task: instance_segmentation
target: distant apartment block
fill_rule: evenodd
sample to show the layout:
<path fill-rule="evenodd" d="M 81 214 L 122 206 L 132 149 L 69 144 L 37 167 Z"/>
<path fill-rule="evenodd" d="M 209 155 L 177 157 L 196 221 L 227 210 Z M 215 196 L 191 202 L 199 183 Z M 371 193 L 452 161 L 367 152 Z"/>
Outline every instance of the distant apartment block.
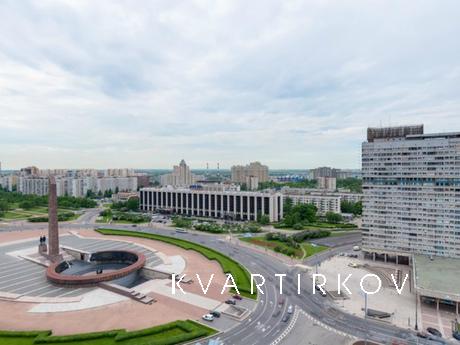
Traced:
<path fill-rule="evenodd" d="M 283 216 L 283 198 L 281 193 L 231 191 L 225 190 L 221 191 L 203 190 L 196 189 L 163 187 L 164 188 L 142 188 L 140 191 L 140 209 L 147 212 L 168 212 L 185 215 L 238 220 L 257 220 L 257 215 L 268 215 L 271 222 L 279 221 Z"/>
<path fill-rule="evenodd" d="M 162 175 L 160 178 L 160 182 L 162 186 L 184 187 L 188 187 L 196 181 L 196 177 L 192 174 L 190 168 L 183 159 L 179 165 L 173 167 L 173 172 L 168 174 Z"/>
<path fill-rule="evenodd" d="M 334 177 L 325 177 L 319 176 L 321 177 L 317 177 L 317 188 L 320 189 L 329 190 L 333 191 L 336 190 L 336 178 Z"/>
<path fill-rule="evenodd" d="M 394 255 L 406 255 L 410 253 L 447 257 L 460 258 L 460 133 L 446 133 L 424 134 L 423 125 L 368 129 L 367 141 L 362 144 L 363 198 L 363 250 L 373 254 Z"/>
<path fill-rule="evenodd" d="M 97 170 L 91 169 L 77 170 L 53 169 L 41 170 L 35 167 L 30 167 L 21 169 L 19 176 L 13 175 L 8 176 L 13 183 L 15 178 L 17 179 L 18 191 L 24 194 L 44 195 L 48 195 L 48 177 L 52 175 L 55 176 L 57 193 L 58 197 L 65 195 L 79 197 L 85 197 L 89 191 L 96 193 L 104 193 L 108 191 L 116 191 L 133 192 L 137 191 L 139 176 L 103 176 L 106 174 L 99 174 Z M 122 171 L 112 172 L 113 175 L 121 174 L 124 175 Z M 132 169 L 126 169 L 127 173 Z"/>
<path fill-rule="evenodd" d="M 253 162 L 248 165 L 244 166 L 240 165 L 232 166 L 231 171 L 231 181 L 235 183 L 244 184 L 251 190 L 257 189 L 259 183 L 269 181 L 269 169 L 267 165 L 263 165 L 259 162 Z"/>
<path fill-rule="evenodd" d="M 18 191 L 24 194 L 31 194 L 41 196 L 48 195 L 48 187 L 49 183 L 48 178 L 36 176 L 31 176 L 29 177 L 20 177 L 19 180 Z"/>
<path fill-rule="evenodd" d="M 340 204 L 340 197 L 323 195 L 310 195 L 306 194 L 304 195 L 285 195 L 286 198 L 292 199 L 294 205 L 297 204 L 311 204 L 315 205 L 318 211 L 318 214 L 324 215 L 328 212 L 341 213 Z"/>
<path fill-rule="evenodd" d="M 317 208 L 320 215 L 324 215 L 328 212 L 341 213 L 341 201 L 357 202 L 362 201 L 363 195 L 356 193 L 321 190 L 310 188 L 297 188 L 283 187 L 281 191 L 285 199 L 290 198 L 293 202 L 293 204 L 306 203 L 314 204 Z"/>

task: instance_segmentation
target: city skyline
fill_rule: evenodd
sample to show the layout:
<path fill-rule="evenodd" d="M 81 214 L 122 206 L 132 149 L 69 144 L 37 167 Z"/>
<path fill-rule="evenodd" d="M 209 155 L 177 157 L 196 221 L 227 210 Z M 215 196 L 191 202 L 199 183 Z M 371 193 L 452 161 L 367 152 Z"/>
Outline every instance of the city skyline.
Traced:
<path fill-rule="evenodd" d="M 218 164 L 226 168 L 244 162 L 261 161 L 272 169 L 324 166 L 359 168 L 361 144 L 367 127 L 424 123 L 430 132 L 443 132 L 460 127 L 458 88 L 460 76 L 460 48 L 451 42 L 460 32 L 457 22 L 460 6 L 459 2 L 413 2 L 402 5 L 398 2 L 356 2 L 352 3 L 334 2 L 245 3 L 155 2 L 139 3 L 135 6 L 111 2 L 3 2 L 0 6 L 0 83 L 2 91 L 0 95 L 0 157 L 5 169 L 36 165 L 42 167 L 102 168 L 106 167 L 167 168 L 183 158 L 193 167 Z"/>

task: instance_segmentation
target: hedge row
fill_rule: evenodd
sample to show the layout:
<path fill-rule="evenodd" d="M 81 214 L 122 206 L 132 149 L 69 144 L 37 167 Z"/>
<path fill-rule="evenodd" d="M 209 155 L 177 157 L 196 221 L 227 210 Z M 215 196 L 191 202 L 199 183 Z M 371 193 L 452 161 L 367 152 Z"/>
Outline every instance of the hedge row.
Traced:
<path fill-rule="evenodd" d="M 0 331 L 0 343 L 2 338 L 8 338 L 8 344 L 13 344 L 14 339 L 21 341 L 18 339 L 30 338 L 30 344 L 64 344 L 69 343 L 74 344 L 83 344 L 89 341 L 101 339 L 101 344 L 118 343 L 125 345 L 173 345 L 212 335 L 217 332 L 213 329 L 190 320 L 185 321 L 176 321 L 163 325 L 157 326 L 142 330 L 130 332 L 123 330 L 115 330 L 100 332 L 87 333 L 63 336 L 51 336 L 51 331 Z M 177 330 L 182 333 L 172 335 L 167 332 Z"/>
<path fill-rule="evenodd" d="M 248 271 L 236 261 L 210 248 L 189 241 L 155 234 L 136 232 L 126 230 L 106 229 L 98 229 L 97 231 L 102 234 L 109 235 L 127 236 L 136 237 L 147 238 L 160 241 L 180 247 L 187 250 L 193 250 L 202 254 L 208 259 L 217 261 L 221 266 L 224 272 L 232 275 L 236 283 L 241 294 L 247 297 L 255 299 L 257 298 L 257 291 L 251 295 L 250 280 L 250 275 Z"/>

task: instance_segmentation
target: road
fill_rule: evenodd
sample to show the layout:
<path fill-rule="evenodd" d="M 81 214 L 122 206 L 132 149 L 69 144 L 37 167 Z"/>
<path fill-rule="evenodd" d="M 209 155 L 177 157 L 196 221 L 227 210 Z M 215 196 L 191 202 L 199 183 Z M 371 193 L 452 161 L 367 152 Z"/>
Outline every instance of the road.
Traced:
<path fill-rule="evenodd" d="M 217 336 L 226 345 L 240 344 L 261 345 L 271 344 L 284 330 L 289 324 L 281 321 L 289 305 L 297 306 L 313 317 L 330 327 L 361 339 L 367 339 L 377 342 L 386 343 L 390 340 L 398 341 L 402 344 L 437 344 L 431 341 L 417 338 L 414 332 L 399 328 L 391 325 L 368 320 L 346 313 L 335 306 L 329 299 L 317 294 L 313 295 L 311 278 L 302 269 L 287 265 L 272 256 L 261 253 L 240 245 L 237 239 L 224 240 L 218 236 L 194 232 L 179 234 L 172 230 L 154 228 L 146 226 L 110 225 L 110 228 L 140 231 L 182 238 L 202 244 L 230 256 L 245 266 L 250 272 L 262 275 L 267 279 L 263 288 L 263 294 L 259 294 L 259 302 L 249 318 L 232 329 Z M 313 266 L 328 258 L 341 252 L 350 250 L 359 237 L 352 241 L 345 236 L 334 239 L 336 247 L 332 249 L 305 260 L 305 265 Z M 61 223 L 59 227 L 69 229 L 94 228 L 93 219 L 97 211 L 93 210 L 73 223 Z M 1 225 L 0 230 L 5 231 L 47 228 L 47 224 L 24 224 L 20 225 Z M 287 274 L 283 286 L 283 296 L 279 290 L 279 279 L 274 274 Z M 301 273 L 301 294 L 297 295 L 297 273 Z M 284 299 L 284 304 L 279 304 L 280 299 Z M 279 316 L 275 315 L 279 309 Z"/>

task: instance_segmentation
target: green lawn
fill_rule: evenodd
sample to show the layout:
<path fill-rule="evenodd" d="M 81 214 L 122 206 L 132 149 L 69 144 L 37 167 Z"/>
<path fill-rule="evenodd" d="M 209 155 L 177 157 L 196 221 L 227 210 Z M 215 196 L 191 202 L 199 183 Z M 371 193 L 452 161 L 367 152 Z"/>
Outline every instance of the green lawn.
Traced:
<path fill-rule="evenodd" d="M 302 243 L 301 245 L 305 251 L 306 255 L 305 258 L 316 254 L 325 250 L 329 248 L 328 247 L 319 245 L 314 245 L 310 243 Z"/>
<path fill-rule="evenodd" d="M 281 241 L 275 240 L 268 240 L 263 236 L 257 236 L 259 237 L 240 238 L 240 240 L 259 246 L 266 248 L 270 250 L 275 251 L 275 248 L 278 247 L 286 248 L 290 248 L 287 244 Z M 298 248 L 295 252 L 295 257 L 298 258 L 302 258 L 304 254 L 302 250 Z"/>
<path fill-rule="evenodd" d="M 253 294 L 251 294 L 250 281 L 250 274 L 244 267 L 234 260 L 229 257 L 218 252 L 210 248 L 188 241 L 171 237 L 154 234 L 129 231 L 125 230 L 105 229 L 98 229 L 97 231 L 102 234 L 108 235 L 127 236 L 146 238 L 172 244 L 187 250 L 193 250 L 203 255 L 210 260 L 215 260 L 220 264 L 224 272 L 232 274 L 233 277 L 241 295 L 249 298 L 256 299 L 257 297 L 257 291 Z"/>
<path fill-rule="evenodd" d="M 117 330 L 102 332 L 78 334 L 65 336 L 52 336 L 50 331 L 32 331 L 26 332 L 0 331 L 0 345 L 22 345 L 45 344 L 84 345 L 135 345 L 139 344 L 152 345 L 174 345 L 192 341 L 215 334 L 215 330 L 196 322 L 189 320 L 184 321 L 178 321 L 137 331 L 129 332 L 122 330 Z"/>
<path fill-rule="evenodd" d="M 48 216 L 48 208 L 43 206 L 39 206 L 26 210 L 18 208 L 5 212 L 0 219 L 5 220 L 26 220 L 30 217 L 41 216 Z M 57 212 L 72 212 L 73 210 L 66 208 L 59 208 Z M 80 216 L 76 214 L 69 220 L 74 220 Z"/>
<path fill-rule="evenodd" d="M 355 230 L 341 230 L 339 231 L 331 231 L 330 237 L 337 237 L 345 235 L 352 233 L 358 233 L 361 231 Z"/>
<path fill-rule="evenodd" d="M 287 244 L 281 241 L 277 240 L 267 240 L 265 237 L 261 236 L 260 237 L 240 238 L 240 240 L 259 246 L 266 248 L 270 250 L 275 251 L 275 247 L 279 246 L 285 248 L 291 248 Z M 316 245 L 316 246 L 310 243 L 306 242 L 301 244 L 302 249 L 300 248 L 295 250 L 295 258 L 302 259 L 311 256 L 320 252 L 327 249 L 327 247 L 323 246 Z"/>

